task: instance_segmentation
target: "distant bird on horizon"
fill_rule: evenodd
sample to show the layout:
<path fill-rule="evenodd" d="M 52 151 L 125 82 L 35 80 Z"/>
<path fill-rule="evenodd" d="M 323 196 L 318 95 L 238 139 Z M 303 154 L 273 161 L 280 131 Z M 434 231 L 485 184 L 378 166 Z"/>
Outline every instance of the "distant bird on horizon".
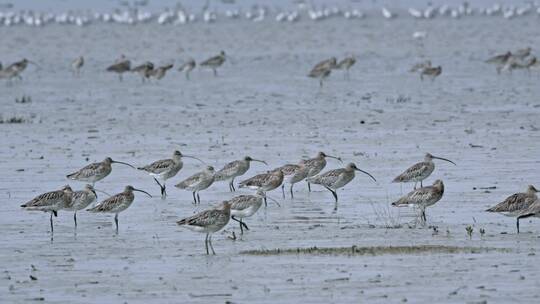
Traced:
<path fill-rule="evenodd" d="M 117 73 L 120 81 L 124 80 L 123 79 L 123 73 L 129 72 L 131 68 L 131 61 L 128 59 L 123 55 L 121 55 L 121 57 L 115 61 L 116 62 L 108 67 L 107 67 L 106 71 L 110 72 Z"/>
<path fill-rule="evenodd" d="M 438 77 L 442 72 L 442 67 L 440 66 L 436 66 L 438 67 L 427 67 L 423 68 L 420 74 L 421 81 L 422 80 L 423 80 L 425 75 L 431 79 L 431 81 L 434 81 L 436 77 Z"/>
<path fill-rule="evenodd" d="M 149 78 L 153 75 L 154 71 L 154 64 L 148 61 L 144 63 L 131 69 L 131 72 L 134 72 L 140 75 L 143 83 L 149 80 Z"/>
<path fill-rule="evenodd" d="M 190 73 L 196 66 L 196 61 L 193 59 L 189 59 L 178 68 L 178 71 L 183 72 L 185 72 L 185 76 L 187 80 L 190 80 Z"/>
<path fill-rule="evenodd" d="M 210 58 L 204 61 L 199 64 L 200 67 L 205 67 L 209 68 L 213 70 L 214 76 L 217 76 L 217 68 L 221 66 L 225 61 L 227 56 L 224 51 L 221 51 L 219 55 Z"/>
<path fill-rule="evenodd" d="M 84 66 L 84 58 L 83 56 L 79 56 L 73 61 L 72 61 L 71 65 L 73 72 L 74 76 L 75 76 L 79 77 L 81 68 Z"/>
<path fill-rule="evenodd" d="M 166 74 L 167 71 L 173 67 L 173 64 L 166 64 L 168 65 L 161 66 L 156 69 L 155 68 L 152 72 L 152 76 L 156 78 L 158 80 L 162 79 Z"/>
<path fill-rule="evenodd" d="M 323 80 L 327 78 L 331 73 L 332 69 L 336 68 L 337 64 L 337 59 L 334 57 L 329 58 L 331 59 L 327 59 L 320 62 L 315 65 L 310 72 L 309 71 L 308 77 L 315 78 L 319 79 L 319 83 L 321 88 L 323 87 Z"/>
<path fill-rule="evenodd" d="M 337 64 L 336 69 L 345 70 L 345 78 L 348 79 L 350 78 L 349 71 L 349 69 L 356 63 L 356 59 L 354 56 L 351 56 L 347 57 L 342 60 Z"/>

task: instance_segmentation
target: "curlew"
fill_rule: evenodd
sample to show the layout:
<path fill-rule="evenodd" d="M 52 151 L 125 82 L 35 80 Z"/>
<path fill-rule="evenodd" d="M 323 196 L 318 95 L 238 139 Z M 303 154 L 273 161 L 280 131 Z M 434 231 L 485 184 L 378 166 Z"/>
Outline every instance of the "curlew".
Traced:
<path fill-rule="evenodd" d="M 337 59 L 333 56 L 332 58 L 322 61 L 315 65 L 308 75 L 308 77 L 315 78 L 319 79 L 320 86 L 322 89 L 323 85 L 323 80 L 327 78 L 330 74 L 332 69 L 336 68 L 337 63 Z"/>
<path fill-rule="evenodd" d="M 303 161 L 305 165 L 308 170 L 308 173 L 307 178 L 312 177 L 320 173 L 326 166 L 327 162 L 326 163 L 326 158 L 332 158 L 337 160 L 340 162 L 342 162 L 341 158 L 325 154 L 324 152 L 318 152 L 316 156 L 314 158 Z M 311 182 L 307 181 L 308 187 L 308 191 L 311 192 L 311 188 L 310 183 Z"/>
<path fill-rule="evenodd" d="M 165 184 L 166 180 L 176 176 L 179 171 L 183 168 L 183 164 L 182 157 L 195 159 L 203 163 L 203 161 L 193 156 L 187 155 L 183 155 L 180 151 L 175 150 L 171 159 L 164 159 L 156 161 L 148 165 L 143 167 L 139 167 L 138 170 L 146 171 L 149 175 L 153 177 L 155 181 L 160 187 L 162 198 L 166 197 L 166 186 Z M 161 179 L 162 183 L 159 183 Z"/>
<path fill-rule="evenodd" d="M 217 76 L 217 68 L 221 66 L 225 61 L 227 56 L 226 55 L 224 51 L 221 51 L 219 55 L 210 58 L 200 63 L 199 67 L 205 67 L 209 68 L 213 70 L 214 76 Z"/>
<path fill-rule="evenodd" d="M 133 192 L 135 191 L 144 193 L 151 197 L 152 197 L 149 193 L 143 190 L 137 189 L 130 185 L 125 187 L 123 192 L 114 195 L 108 198 L 101 202 L 92 208 L 86 210 L 93 213 L 114 213 L 116 217 L 114 217 L 116 229 L 116 233 L 118 233 L 118 214 L 123 211 L 130 207 L 133 202 L 135 197 Z"/>
<path fill-rule="evenodd" d="M 282 183 L 284 179 L 284 174 L 280 169 L 276 169 L 276 170 L 261 174 L 255 176 L 243 181 L 238 184 L 240 188 L 246 187 L 250 189 L 261 190 L 265 192 L 273 190 L 279 187 Z M 265 196 L 264 201 L 266 207 L 267 201 Z"/>
<path fill-rule="evenodd" d="M 77 211 L 84 209 L 97 200 L 97 195 L 95 190 L 91 184 L 87 184 L 83 190 L 73 192 L 71 201 L 69 205 L 65 209 L 69 211 L 74 211 L 74 221 L 75 229 L 77 226 Z"/>
<path fill-rule="evenodd" d="M 283 198 L 285 198 L 285 194 L 284 189 L 286 183 L 290 185 L 290 192 L 291 198 L 294 198 L 293 189 L 293 185 L 307 178 L 309 172 L 309 168 L 306 165 L 304 160 L 297 165 L 295 164 L 287 164 L 277 169 L 282 171 L 284 175 L 284 181 L 281 186 L 282 190 Z"/>
<path fill-rule="evenodd" d="M 340 61 L 336 66 L 336 69 L 345 70 L 345 78 L 348 79 L 350 78 L 349 73 L 350 68 L 356 63 L 356 58 L 353 56 L 349 56 Z"/>
<path fill-rule="evenodd" d="M 250 168 L 250 164 L 252 161 L 264 163 L 266 166 L 267 164 L 265 161 L 254 159 L 249 156 L 245 156 L 242 160 L 238 160 L 231 162 L 227 164 L 220 170 L 216 172 L 215 177 L 216 182 L 220 181 L 224 181 L 229 180 L 229 188 L 231 192 L 236 191 L 234 184 L 234 180 L 236 177 L 244 175 Z"/>
<path fill-rule="evenodd" d="M 341 168 L 328 171 L 324 173 L 308 178 L 308 181 L 314 184 L 318 184 L 324 187 L 331 192 L 335 199 L 336 207 L 335 205 L 335 210 L 337 210 L 337 201 L 338 203 L 337 189 L 344 187 L 347 184 L 354 179 L 355 175 L 355 171 L 361 172 L 367 175 L 376 182 L 376 179 L 369 173 L 360 169 L 353 163 L 349 163 L 345 168 Z"/>
<path fill-rule="evenodd" d="M 72 199 L 73 192 L 70 186 L 66 184 L 62 189 L 41 194 L 25 204 L 21 205 L 21 207 L 27 210 L 35 210 L 39 211 L 50 212 L 51 239 L 54 232 L 53 223 L 53 214 L 56 218 L 58 211 L 68 207 Z"/>
<path fill-rule="evenodd" d="M 430 81 L 434 81 L 434 79 L 440 75 L 441 75 L 442 71 L 442 67 L 441 66 L 437 66 L 437 67 L 424 67 L 420 73 L 420 77 L 423 82 L 424 76 L 426 76 L 432 80 Z"/>
<path fill-rule="evenodd" d="M 143 83 L 149 80 L 152 75 L 153 75 L 154 71 L 154 64 L 148 61 L 144 63 L 131 69 L 131 72 L 134 72 L 140 75 Z"/>
<path fill-rule="evenodd" d="M 401 206 L 410 206 L 419 207 L 421 211 L 421 218 L 424 223 L 426 222 L 426 218 L 425 209 L 428 207 L 433 205 L 439 201 L 442 197 L 444 193 L 444 183 L 440 180 L 436 180 L 432 186 L 428 186 L 419 188 L 412 191 L 398 200 L 392 203 L 392 206 L 400 207 Z"/>
<path fill-rule="evenodd" d="M 120 81 L 124 80 L 123 79 L 123 73 L 129 72 L 131 68 L 131 61 L 127 59 L 123 54 L 121 58 L 116 60 L 115 63 L 107 67 L 106 71 L 110 72 L 117 73 Z"/>
<path fill-rule="evenodd" d="M 416 189 L 417 182 L 421 182 L 421 187 L 423 186 L 422 181 L 429 177 L 434 170 L 435 166 L 433 159 L 437 159 L 446 161 L 456 165 L 454 162 L 448 159 L 434 156 L 427 152 L 425 156 L 423 162 L 417 163 L 407 169 L 392 181 L 394 183 L 406 183 L 415 182 L 414 189 Z"/>
<path fill-rule="evenodd" d="M 190 78 L 190 72 L 196 67 L 196 63 L 194 59 L 190 59 L 188 60 L 178 68 L 178 71 L 183 72 L 185 72 L 186 79 L 189 80 Z"/>
<path fill-rule="evenodd" d="M 112 160 L 109 156 L 101 162 L 92 163 L 75 172 L 70 174 L 66 176 L 68 179 L 92 183 L 92 186 L 94 186 L 95 182 L 100 181 L 111 173 L 112 169 L 111 164 L 116 163 L 123 164 L 135 169 L 132 165 L 123 162 Z"/>
<path fill-rule="evenodd" d="M 517 233 L 519 233 L 519 216 L 532 205 L 538 198 L 536 194 L 539 191 L 532 185 L 528 185 L 526 193 L 516 193 L 508 197 L 502 202 L 486 210 L 488 212 L 496 212 L 508 216 L 518 216 L 516 224 L 517 228 Z"/>
<path fill-rule="evenodd" d="M 266 196 L 264 190 L 258 189 L 255 195 L 240 195 L 233 198 L 228 201 L 231 205 L 231 218 L 239 223 L 240 227 L 241 234 L 243 234 L 243 229 L 249 230 L 248 226 L 243 222 L 243 219 L 250 217 L 258 211 L 262 204 L 263 200 Z"/>
<path fill-rule="evenodd" d="M 79 75 L 80 77 L 80 71 L 84 64 L 84 57 L 82 56 L 80 56 L 71 62 L 71 67 L 73 71 L 73 75 L 78 77 Z"/>
<path fill-rule="evenodd" d="M 231 212 L 231 202 L 223 202 L 219 207 L 204 211 L 190 217 L 181 220 L 176 223 L 179 225 L 185 227 L 193 231 L 207 234 L 205 240 L 206 253 L 209 255 L 209 251 L 208 247 L 210 246 L 214 255 L 215 253 L 212 243 L 212 234 L 224 228 L 229 223 Z"/>
<path fill-rule="evenodd" d="M 204 170 L 193 175 L 184 180 L 176 185 L 174 187 L 187 190 L 193 193 L 194 204 L 200 203 L 200 199 L 199 192 L 208 188 L 214 181 L 215 172 L 213 166 L 207 166 Z"/>

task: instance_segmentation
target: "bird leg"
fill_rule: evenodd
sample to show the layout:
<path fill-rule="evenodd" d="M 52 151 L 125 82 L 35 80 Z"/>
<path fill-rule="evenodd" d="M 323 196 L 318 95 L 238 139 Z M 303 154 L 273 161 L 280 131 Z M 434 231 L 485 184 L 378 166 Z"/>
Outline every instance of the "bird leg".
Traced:
<path fill-rule="evenodd" d="M 205 243 L 206 251 L 207 255 L 209 255 L 208 242 L 208 238 L 209 234 L 208 233 L 206 234 Z"/>
<path fill-rule="evenodd" d="M 311 189 L 310 184 L 311 183 L 307 182 L 308 186 L 308 192 L 311 192 Z"/>
<path fill-rule="evenodd" d="M 517 217 L 517 223 L 516 221 L 517 230 L 518 235 L 520 233 L 519 226 L 520 217 Z"/>
<path fill-rule="evenodd" d="M 291 184 L 290 189 L 291 199 L 294 198 L 293 192 L 293 188 L 294 184 Z"/>
<path fill-rule="evenodd" d="M 114 221 L 115 219 L 116 230 L 116 234 L 118 234 L 118 213 L 116 213 L 115 216 Z"/>
<path fill-rule="evenodd" d="M 53 212 L 51 212 L 50 219 L 51 235 L 54 233 L 53 224 Z"/>
<path fill-rule="evenodd" d="M 421 182 L 420 180 L 421 187 L 422 189 L 423 185 L 422 180 Z"/>
<path fill-rule="evenodd" d="M 325 187 L 326 189 L 330 191 L 333 195 L 335 199 L 336 204 L 338 201 L 338 199 L 337 192 L 333 190 L 326 186 Z"/>
<path fill-rule="evenodd" d="M 414 190 L 416 190 L 417 182 L 415 182 L 413 189 Z"/>
<path fill-rule="evenodd" d="M 155 181 L 160 187 L 162 198 L 163 200 L 166 196 L 166 190 L 165 183 L 162 185 L 155 177 L 154 179 Z"/>
<path fill-rule="evenodd" d="M 243 228 L 246 228 L 244 229 L 249 230 L 248 226 L 242 221 L 242 219 L 239 220 L 233 216 L 231 216 L 231 220 L 232 218 L 233 220 L 238 222 L 240 226 L 241 232 L 242 235 L 243 233 Z"/>
<path fill-rule="evenodd" d="M 235 191 L 236 191 L 234 184 L 234 176 L 231 181 L 232 190 Z"/>
<path fill-rule="evenodd" d="M 193 194 L 194 204 L 197 204 L 196 196 L 195 195 L 195 191 L 193 191 L 192 194 Z"/>
<path fill-rule="evenodd" d="M 213 72 L 215 77 L 217 77 L 217 70 L 214 68 L 212 68 Z"/>
<path fill-rule="evenodd" d="M 200 203 L 200 199 L 199 192 L 197 192 L 197 199 L 199 205 Z"/>
<path fill-rule="evenodd" d="M 213 255 L 217 255 L 216 254 L 213 247 L 212 240 L 212 236 L 210 233 L 209 238 L 209 244 L 212 251 Z"/>
<path fill-rule="evenodd" d="M 285 200 L 285 196 L 284 187 L 285 187 L 283 183 L 281 186 L 282 191 L 282 195 Z"/>
<path fill-rule="evenodd" d="M 77 223 L 76 210 L 74 213 L 74 220 L 75 228 L 77 228 Z"/>
<path fill-rule="evenodd" d="M 265 207 L 267 207 L 267 199 L 265 196 L 264 199 Z"/>

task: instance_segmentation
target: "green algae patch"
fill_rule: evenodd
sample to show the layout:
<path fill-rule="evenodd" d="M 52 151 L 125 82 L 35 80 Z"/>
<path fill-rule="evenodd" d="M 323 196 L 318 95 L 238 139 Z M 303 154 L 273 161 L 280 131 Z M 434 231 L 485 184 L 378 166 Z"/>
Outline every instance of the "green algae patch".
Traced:
<path fill-rule="evenodd" d="M 489 252 L 511 252 L 511 250 L 506 248 L 480 247 L 462 247 L 454 246 L 432 245 L 416 245 L 412 246 L 383 246 L 361 247 L 357 246 L 345 247 L 326 247 L 322 248 L 316 247 L 288 249 L 269 249 L 240 251 L 240 254 L 248 255 L 261 256 L 290 255 L 354 255 L 363 256 L 367 255 L 371 256 L 388 255 L 401 255 L 424 254 L 456 254 L 460 253 L 469 254 L 473 254 Z"/>

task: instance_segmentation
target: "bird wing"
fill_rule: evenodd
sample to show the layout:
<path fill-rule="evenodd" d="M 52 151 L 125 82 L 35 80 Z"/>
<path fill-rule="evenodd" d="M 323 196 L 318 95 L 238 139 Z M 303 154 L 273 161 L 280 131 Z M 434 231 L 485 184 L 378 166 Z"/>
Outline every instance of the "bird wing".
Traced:
<path fill-rule="evenodd" d="M 256 186 L 260 187 L 268 178 L 270 174 L 266 173 L 262 173 L 264 174 L 260 174 L 248 179 L 241 182 L 240 185 L 243 186 Z"/>
<path fill-rule="evenodd" d="M 187 218 L 185 218 L 177 222 L 178 225 L 187 225 L 205 227 L 211 225 L 217 221 L 215 220 L 221 217 L 226 216 L 221 210 L 211 209 L 212 210 L 207 210 Z"/>
<path fill-rule="evenodd" d="M 200 62 L 200 66 L 214 65 L 222 64 L 224 60 L 224 58 L 223 57 L 218 55 L 210 58 L 206 60 L 201 63 Z"/>
<path fill-rule="evenodd" d="M 251 195 L 241 195 L 235 197 L 228 201 L 231 203 L 231 210 L 243 210 L 248 208 L 252 206 L 252 199 L 255 197 Z"/>
<path fill-rule="evenodd" d="M 215 180 L 220 181 L 230 176 L 236 169 L 239 165 L 240 162 L 238 161 L 234 161 L 227 164 L 220 170 L 215 174 Z"/>
<path fill-rule="evenodd" d="M 86 178 L 92 176 L 93 176 L 98 172 L 100 171 L 101 167 L 101 163 L 91 163 L 78 171 L 68 175 L 67 177 L 72 179 L 81 178 Z"/>
<path fill-rule="evenodd" d="M 176 187 L 183 189 L 184 189 L 198 183 L 201 179 L 203 175 L 202 171 L 189 177 L 183 181 L 176 185 Z"/>
<path fill-rule="evenodd" d="M 119 194 L 114 195 L 106 199 L 94 207 L 87 210 L 87 211 L 94 212 L 108 212 L 112 210 L 116 207 L 122 202 L 123 198 L 123 194 L 119 192 Z"/>
<path fill-rule="evenodd" d="M 425 162 L 420 162 L 415 164 L 406 170 L 401 174 L 394 179 L 393 182 L 401 182 L 410 180 L 413 178 L 421 176 L 428 168 L 428 164 Z"/>
<path fill-rule="evenodd" d="M 341 168 L 339 169 L 334 169 L 313 177 L 308 180 L 311 182 L 317 184 L 328 185 L 333 184 L 338 180 L 340 176 L 344 171 L 345 169 Z"/>
<path fill-rule="evenodd" d="M 537 199 L 527 208 L 521 212 L 520 212 L 519 216 L 525 217 L 529 216 L 538 215 L 540 214 L 540 199 Z"/>
<path fill-rule="evenodd" d="M 41 194 L 25 204 L 20 207 L 41 207 L 53 205 L 63 198 L 64 193 L 63 190 L 56 190 L 58 191 L 53 191 Z"/>
<path fill-rule="evenodd" d="M 412 191 L 410 192 L 405 196 L 400 199 L 395 203 L 396 205 L 413 204 L 421 204 L 431 200 L 431 198 L 434 194 L 435 193 L 432 188 L 434 187 L 430 186 L 426 186 L 428 187 L 423 187 Z"/>
<path fill-rule="evenodd" d="M 300 167 L 299 165 L 291 164 L 287 164 L 279 168 L 283 173 L 285 175 L 291 175 L 295 173 Z"/>
<path fill-rule="evenodd" d="M 532 204 L 534 200 L 532 199 L 524 193 L 516 193 L 508 197 L 502 202 L 498 204 L 493 207 L 486 210 L 486 211 L 491 212 L 513 212 L 526 209 Z"/>
<path fill-rule="evenodd" d="M 151 164 L 141 168 L 139 168 L 139 170 L 143 170 L 150 173 L 159 174 L 164 172 L 168 170 L 173 166 L 174 166 L 174 161 L 171 159 L 162 159 L 164 160 L 159 160 L 152 163 Z"/>

